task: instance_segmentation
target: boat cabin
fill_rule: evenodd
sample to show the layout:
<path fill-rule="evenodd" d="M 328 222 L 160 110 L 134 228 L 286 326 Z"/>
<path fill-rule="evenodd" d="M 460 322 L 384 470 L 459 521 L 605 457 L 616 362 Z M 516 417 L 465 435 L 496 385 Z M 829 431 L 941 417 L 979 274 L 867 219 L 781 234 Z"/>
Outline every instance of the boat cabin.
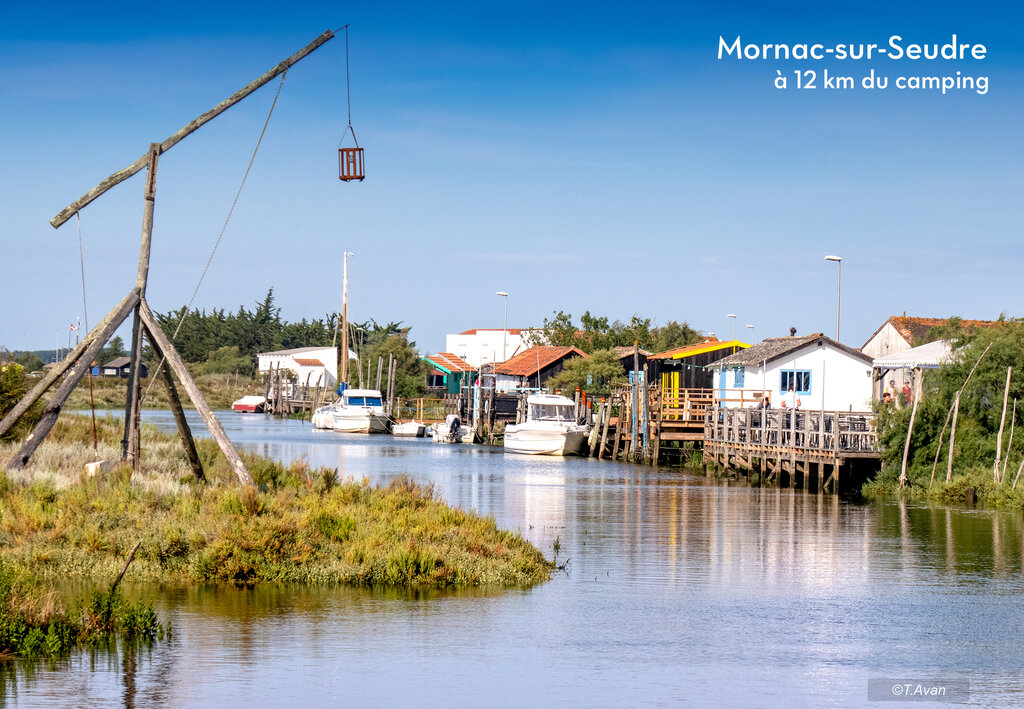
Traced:
<path fill-rule="evenodd" d="M 527 402 L 528 406 L 527 418 L 531 421 L 542 421 L 575 422 L 576 418 L 575 401 L 561 395 L 539 394 L 528 396 Z"/>

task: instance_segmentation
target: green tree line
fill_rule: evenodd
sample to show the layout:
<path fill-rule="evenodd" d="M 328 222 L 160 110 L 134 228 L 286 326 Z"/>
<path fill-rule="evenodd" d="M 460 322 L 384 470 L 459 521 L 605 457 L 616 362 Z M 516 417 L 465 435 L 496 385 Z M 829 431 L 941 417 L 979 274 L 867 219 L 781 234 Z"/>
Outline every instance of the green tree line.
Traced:
<path fill-rule="evenodd" d="M 955 318 L 929 332 L 927 340 L 949 339 L 954 347 L 950 363 L 924 373 L 921 396 L 911 435 L 908 459 L 908 485 L 956 499 L 963 497 L 968 487 L 976 489 L 979 495 L 992 497 L 996 501 L 1008 496 L 1019 499 L 1024 481 L 1013 483 L 1024 456 L 1024 396 L 1024 321 L 1003 319 L 994 326 L 974 329 L 966 328 Z M 897 487 L 912 409 L 909 405 L 879 405 L 878 433 L 883 447 L 883 469 L 877 483 L 884 488 Z M 955 432 L 951 481 L 946 485 L 952 410 L 957 392 L 962 390 Z M 998 475 L 994 470 L 1008 371 L 1011 367 Z M 1010 437 L 1011 428 L 1014 432 L 1011 446 Z"/>

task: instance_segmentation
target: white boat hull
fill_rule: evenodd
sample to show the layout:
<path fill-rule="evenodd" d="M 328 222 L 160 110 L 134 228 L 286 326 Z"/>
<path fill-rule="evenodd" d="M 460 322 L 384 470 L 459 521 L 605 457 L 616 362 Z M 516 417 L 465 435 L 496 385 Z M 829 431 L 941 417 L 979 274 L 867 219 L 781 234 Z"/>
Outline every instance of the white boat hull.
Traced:
<path fill-rule="evenodd" d="M 424 437 L 426 429 L 426 425 L 413 421 L 393 425 L 392 435 L 399 437 Z"/>
<path fill-rule="evenodd" d="M 386 417 L 372 412 L 343 410 L 333 412 L 333 430 L 345 433 L 386 433 L 388 429 L 388 421 Z"/>
<path fill-rule="evenodd" d="M 577 455 L 581 453 L 589 431 L 583 427 L 566 430 L 559 430 L 532 428 L 521 428 L 527 424 L 521 424 L 520 427 L 508 426 L 504 438 L 504 448 L 506 452 L 523 454 L 565 456 L 570 455 Z"/>

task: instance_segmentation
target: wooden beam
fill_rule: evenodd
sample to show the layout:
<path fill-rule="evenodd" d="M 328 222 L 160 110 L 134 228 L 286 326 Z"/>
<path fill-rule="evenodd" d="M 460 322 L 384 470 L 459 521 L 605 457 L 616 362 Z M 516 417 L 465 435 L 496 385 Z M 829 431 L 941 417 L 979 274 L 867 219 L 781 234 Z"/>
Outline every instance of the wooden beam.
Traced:
<path fill-rule="evenodd" d="M 55 424 L 65 401 L 89 368 L 93 359 L 139 301 L 139 294 L 136 288 L 104 319 L 105 325 L 86 349 L 82 356 L 56 391 L 45 409 L 42 417 L 35 427 L 9 462 L 8 467 L 14 470 L 23 469 L 35 451 Z"/>
<path fill-rule="evenodd" d="M 276 65 L 268 71 L 242 88 L 214 107 L 191 121 L 168 138 L 158 145 L 160 152 L 165 152 L 190 134 L 282 73 L 317 49 L 335 35 L 329 29 L 304 48 Z M 130 165 L 110 175 L 82 196 L 61 210 L 50 222 L 54 229 L 59 227 L 84 207 L 110 189 L 148 166 L 151 152 L 147 152 Z"/>
<path fill-rule="evenodd" d="M 206 478 L 189 425 L 185 416 L 181 402 L 163 352 L 156 343 L 154 337 L 146 327 L 146 336 L 150 342 L 157 357 L 163 360 L 159 368 L 159 372 L 166 388 L 170 405 L 189 465 L 197 481 L 205 482 Z"/>
<path fill-rule="evenodd" d="M 104 330 L 112 318 L 137 294 L 133 290 L 93 328 L 72 351 L 21 399 L 18 403 L 0 422 L 0 436 L 4 435 L 59 378 L 79 360 L 88 347 Z M 128 309 L 135 305 L 133 300 Z M 86 366 L 91 365 L 91 358 Z"/>
<path fill-rule="evenodd" d="M 190 374 L 186 365 L 165 335 L 155 317 L 145 301 L 140 301 L 140 313 L 143 324 L 152 336 L 152 340 L 163 352 L 169 365 L 179 379 L 213 437 L 217 442 L 241 483 L 252 486 L 254 483 L 244 463 L 225 433 L 219 421 L 210 410 Z"/>

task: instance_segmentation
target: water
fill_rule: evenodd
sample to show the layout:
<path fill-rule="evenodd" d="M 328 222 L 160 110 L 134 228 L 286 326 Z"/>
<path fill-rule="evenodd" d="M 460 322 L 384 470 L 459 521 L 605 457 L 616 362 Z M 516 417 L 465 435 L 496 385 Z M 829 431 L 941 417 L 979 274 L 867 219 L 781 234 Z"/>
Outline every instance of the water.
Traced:
<path fill-rule="evenodd" d="M 433 481 L 449 503 L 493 515 L 501 526 L 519 530 L 550 557 L 557 537 L 570 567 L 549 582 L 527 590 L 474 589 L 450 594 L 277 586 L 257 589 L 133 589 L 152 600 L 174 627 L 174 639 L 140 655 L 84 653 L 54 667 L 18 667 L 1 676 L 8 705 L 30 707 L 72 704 L 94 706 L 509 706 L 868 706 L 868 679 L 887 678 L 970 683 L 970 705 L 1024 706 L 1024 601 L 1021 514 L 892 502 L 861 505 L 798 491 L 719 484 L 677 471 L 586 460 L 508 456 L 483 446 L 443 446 L 420 440 L 313 432 L 306 423 L 224 413 L 221 418 L 230 437 L 242 447 L 287 461 L 304 455 L 314 465 L 337 466 L 344 475 L 383 483 L 407 473 L 420 482 Z M 149 412 L 146 419 L 173 432 L 169 413 Z"/>

